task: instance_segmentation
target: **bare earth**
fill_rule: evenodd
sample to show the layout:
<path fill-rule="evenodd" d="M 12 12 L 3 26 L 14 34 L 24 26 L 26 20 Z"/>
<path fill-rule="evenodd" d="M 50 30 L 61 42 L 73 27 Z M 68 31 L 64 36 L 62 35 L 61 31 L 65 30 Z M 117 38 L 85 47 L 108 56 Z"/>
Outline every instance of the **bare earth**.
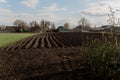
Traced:
<path fill-rule="evenodd" d="M 5 80 L 90 80 L 91 76 L 90 69 L 84 66 L 86 64 L 84 55 L 81 51 L 81 49 L 80 47 L 83 43 L 83 41 L 86 42 L 89 40 L 94 39 L 92 38 L 101 38 L 101 36 L 103 35 L 99 34 L 91 36 L 89 35 L 85 38 L 84 39 L 82 38 L 83 34 L 77 33 L 46 33 L 34 36 L 33 36 L 18 42 L 12 45 L 2 48 L 0 54 L 0 79 Z M 102 80 L 99 78 L 95 80 Z M 86 70 L 86 73 L 82 73 L 85 72 Z M 84 34 L 85 35 L 87 35 L 88 34 Z M 93 75 L 95 74 L 93 73 L 92 73 Z"/>

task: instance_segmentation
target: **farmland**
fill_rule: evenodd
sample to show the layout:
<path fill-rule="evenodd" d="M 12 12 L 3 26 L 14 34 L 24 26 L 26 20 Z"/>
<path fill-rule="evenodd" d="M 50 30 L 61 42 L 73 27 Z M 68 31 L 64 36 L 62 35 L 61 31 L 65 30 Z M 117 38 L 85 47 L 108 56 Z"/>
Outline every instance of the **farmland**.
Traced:
<path fill-rule="evenodd" d="M 54 33 L 50 32 L 52 33 L 45 33 L 34 35 L 19 41 L 11 45 L 6 46 L 1 48 L 0 57 L 1 55 L 0 60 L 1 65 L 0 70 L 0 78 L 4 80 L 8 79 L 9 80 L 15 80 L 13 79 L 20 80 L 108 80 L 112 79 L 115 80 L 119 80 L 120 78 L 120 73 L 119 75 L 120 70 L 119 65 L 120 67 L 120 56 L 118 46 L 117 44 L 117 47 L 115 43 L 114 45 L 114 38 L 116 42 L 116 39 L 107 34 L 95 33 L 83 33 L 79 32 L 71 33 L 73 32 L 63 33 Z M 117 39 L 119 40 L 119 34 L 118 36 L 117 34 Z M 119 41 L 118 40 L 118 44 L 119 44 Z"/>
<path fill-rule="evenodd" d="M 0 47 L 2 47 L 13 43 L 24 38 L 28 37 L 33 35 L 33 34 L 19 33 L 0 33 Z"/>
<path fill-rule="evenodd" d="M 10 50 L 25 49 L 35 49 L 39 48 L 37 49 L 46 48 L 54 48 L 59 47 L 57 48 L 61 47 L 59 48 L 66 47 L 71 47 L 80 46 L 85 42 L 87 42 L 96 38 L 96 39 L 99 38 L 97 39 L 102 39 L 102 34 L 100 33 L 95 34 L 91 33 L 83 33 L 78 32 L 74 33 L 45 33 L 36 35 L 23 40 L 16 43 L 7 47 L 3 48 L 3 50 Z M 83 36 L 87 36 L 85 37 L 83 39 Z"/>

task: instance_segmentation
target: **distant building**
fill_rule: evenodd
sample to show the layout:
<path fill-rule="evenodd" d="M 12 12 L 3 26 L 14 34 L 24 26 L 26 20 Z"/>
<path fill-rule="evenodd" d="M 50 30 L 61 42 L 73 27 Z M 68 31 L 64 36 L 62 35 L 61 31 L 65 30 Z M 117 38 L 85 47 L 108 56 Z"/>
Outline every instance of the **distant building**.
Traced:
<path fill-rule="evenodd" d="M 70 32 L 70 30 L 69 29 L 65 29 L 63 26 L 59 26 L 56 30 L 58 31 L 56 32 Z"/>
<path fill-rule="evenodd" d="M 114 32 L 116 33 L 120 33 L 120 27 L 114 27 Z"/>
<path fill-rule="evenodd" d="M 112 25 L 106 25 L 101 27 L 103 28 L 105 32 L 109 32 L 113 31 L 115 33 L 120 33 L 120 27 L 116 26 L 113 27 Z"/>
<path fill-rule="evenodd" d="M 93 28 L 89 31 L 92 32 L 105 32 L 104 28 L 99 27 L 97 28 Z"/>
<path fill-rule="evenodd" d="M 80 26 L 75 26 L 77 27 L 73 28 L 73 32 L 82 32 L 82 27 Z"/>
<path fill-rule="evenodd" d="M 91 27 L 84 27 L 83 29 L 83 26 L 75 26 L 77 27 L 73 28 L 72 32 L 89 32 L 90 28 Z"/>
<path fill-rule="evenodd" d="M 90 31 L 95 32 L 109 32 L 113 31 L 115 33 L 120 33 L 120 27 L 116 26 L 113 27 L 112 25 L 106 25 L 96 28 L 94 28 Z"/>
<path fill-rule="evenodd" d="M 8 32 L 19 32 L 20 31 L 20 27 L 18 26 L 6 26 L 5 31 Z"/>

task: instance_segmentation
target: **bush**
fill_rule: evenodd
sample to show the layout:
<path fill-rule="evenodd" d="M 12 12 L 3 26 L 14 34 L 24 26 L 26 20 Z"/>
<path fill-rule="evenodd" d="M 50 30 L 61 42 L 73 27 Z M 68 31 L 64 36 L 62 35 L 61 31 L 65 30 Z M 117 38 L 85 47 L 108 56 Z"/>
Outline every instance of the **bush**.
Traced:
<path fill-rule="evenodd" d="M 85 59 L 87 64 L 87 68 L 88 66 L 90 70 L 91 68 L 91 73 L 93 77 L 92 77 L 93 79 L 91 80 L 95 79 L 104 80 L 120 80 L 120 53 L 118 49 L 119 48 L 114 45 L 114 44 L 106 42 L 104 42 L 99 40 L 95 40 L 91 42 L 91 43 L 84 47 L 83 45 L 83 49 L 82 49 L 85 54 Z"/>

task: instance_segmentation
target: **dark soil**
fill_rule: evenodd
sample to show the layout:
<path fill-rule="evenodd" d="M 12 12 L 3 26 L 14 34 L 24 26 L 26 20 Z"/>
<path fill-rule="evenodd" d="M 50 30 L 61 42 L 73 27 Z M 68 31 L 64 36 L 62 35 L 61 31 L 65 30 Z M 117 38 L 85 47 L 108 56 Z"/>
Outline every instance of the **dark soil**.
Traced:
<path fill-rule="evenodd" d="M 101 39 L 102 41 L 102 34 L 98 33 L 99 34 L 88 33 L 90 34 L 84 33 L 45 33 L 39 35 L 33 36 L 18 42 L 12 45 L 2 48 L 0 52 L 0 80 L 103 80 L 102 78 L 94 76 L 94 73 L 91 73 L 91 70 L 88 65 L 88 68 L 86 65 L 85 57 L 81 50 L 80 46 L 84 44 L 85 42 L 86 44 L 90 41 L 94 39 Z M 83 37 L 84 35 L 84 39 Z"/>
<path fill-rule="evenodd" d="M 80 80 L 86 78 L 83 74 L 82 74 L 79 72 L 85 69 L 84 65 L 85 63 L 83 59 L 84 59 L 83 55 L 81 54 L 80 49 L 79 47 L 69 47 L 67 48 L 55 48 L 49 49 L 45 48 L 41 49 L 26 49 L 15 51 L 4 52 L 0 52 L 0 64 L 1 62 L 0 69 L 0 75 L 1 79 L 15 80 Z M 88 74 L 87 77 L 89 77 Z"/>

